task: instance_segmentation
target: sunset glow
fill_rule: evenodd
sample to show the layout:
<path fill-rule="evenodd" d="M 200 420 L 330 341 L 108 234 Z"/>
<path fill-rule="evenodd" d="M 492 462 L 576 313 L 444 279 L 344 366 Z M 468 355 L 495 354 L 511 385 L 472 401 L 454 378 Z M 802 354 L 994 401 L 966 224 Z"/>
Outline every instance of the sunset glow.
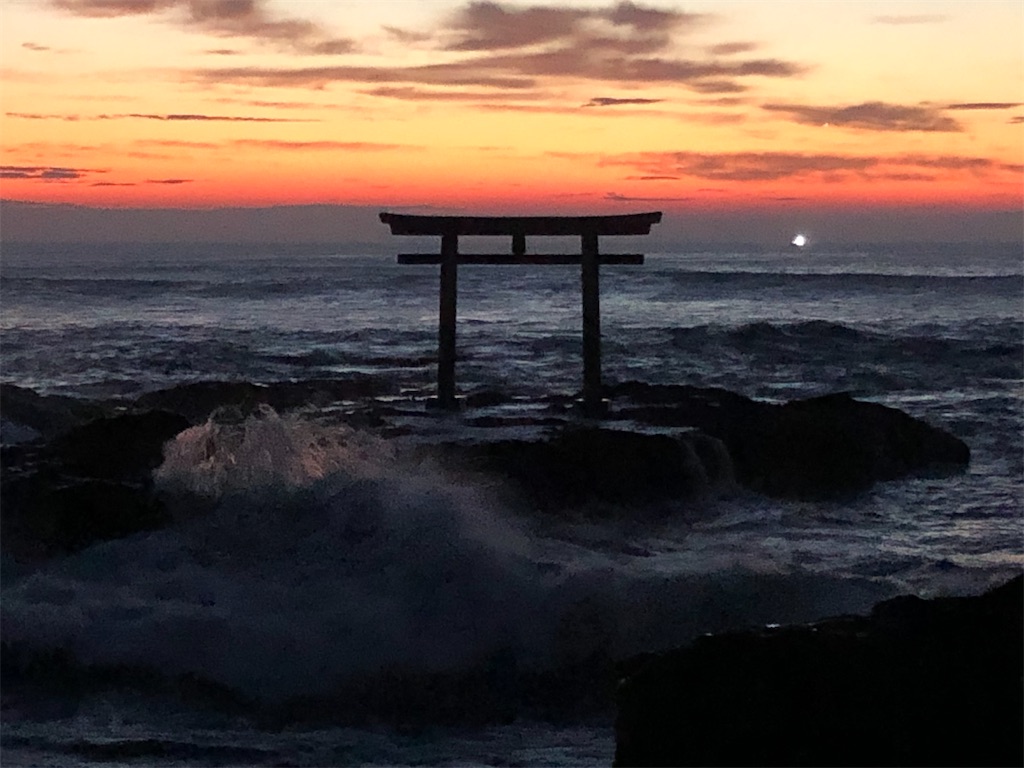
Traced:
<path fill-rule="evenodd" d="M 535 3 L 271 0 L 23 0 L 0 8 L 2 55 L 2 197 L 6 200 L 112 207 L 195 207 L 324 204 L 513 211 L 697 209 L 758 205 L 863 206 L 938 205 L 984 210 L 1020 210 L 1024 175 L 1024 7 L 1017 0 L 969 2 L 582 2 Z"/>

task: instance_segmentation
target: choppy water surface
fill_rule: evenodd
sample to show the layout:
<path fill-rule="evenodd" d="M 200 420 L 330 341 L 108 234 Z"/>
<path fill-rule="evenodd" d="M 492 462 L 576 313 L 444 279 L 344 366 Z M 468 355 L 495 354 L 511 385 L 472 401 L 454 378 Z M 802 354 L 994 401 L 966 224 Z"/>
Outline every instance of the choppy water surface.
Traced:
<path fill-rule="evenodd" d="M 31 569 L 4 563 L 3 639 L 32 647 L 69 649 L 82 661 L 190 673 L 266 699 L 321 692 L 349 676 L 393 664 L 432 670 L 465 666 L 511 648 L 521 665 L 561 665 L 601 644 L 619 656 L 679 644 L 702 632 L 754 623 L 801 621 L 866 608 L 893 593 L 964 594 L 983 590 L 1024 568 L 1021 501 L 1024 488 L 1024 286 L 1020 248 L 906 246 L 845 252 L 659 254 L 642 266 L 602 269 L 604 379 L 723 386 L 753 397 L 779 400 L 842 391 L 904 410 L 961 436 L 972 449 L 971 467 L 961 475 L 887 482 L 854 500 L 824 504 L 775 501 L 727 488 L 656 527 L 634 521 L 626 511 L 615 524 L 522 518 L 505 507 L 500 491 L 460 486 L 403 464 L 385 439 L 336 427 L 313 413 L 283 417 L 269 412 L 241 427 L 201 426 L 170 448 L 159 482 L 204 489 L 213 500 L 208 515 L 186 515 L 172 528 L 97 546 Z M 370 374 L 394 381 L 403 401 L 419 404 L 433 391 L 437 304 L 437 268 L 399 266 L 389 257 L 248 253 L 178 247 L 4 252 L 0 273 L 0 379 L 44 393 L 93 398 L 126 397 L 195 380 L 268 382 Z M 165 699 L 103 694 L 83 699 L 72 712 L 23 701 L 3 720 L 4 763 L 83 764 L 139 758 L 166 764 L 609 763 L 613 746 L 608 721 L 552 725 L 524 720 L 502 727 L 401 735 L 384 730 L 321 728 L 279 734 Z M 579 276 L 574 268 L 465 267 L 459 269 L 458 381 L 463 392 L 494 388 L 513 395 L 524 414 L 540 395 L 575 392 L 580 377 Z M 427 441 L 434 430 L 459 430 L 458 418 L 411 421 Z M 223 466 L 196 458 L 195 441 L 225 447 Z"/>

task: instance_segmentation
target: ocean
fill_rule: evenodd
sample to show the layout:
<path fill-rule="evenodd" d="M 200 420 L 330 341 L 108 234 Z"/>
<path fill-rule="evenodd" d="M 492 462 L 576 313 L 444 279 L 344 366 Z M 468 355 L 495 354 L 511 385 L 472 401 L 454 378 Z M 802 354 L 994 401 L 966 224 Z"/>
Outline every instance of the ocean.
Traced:
<path fill-rule="evenodd" d="M 380 689 L 396 674 L 458 676 L 503 661 L 519 674 L 565 669 L 599 651 L 614 660 L 683 644 L 706 632 L 864 612 L 889 596 L 975 595 L 1020 573 L 1024 564 L 1024 266 L 1019 244 L 917 244 L 768 251 L 737 248 L 648 254 L 645 265 L 601 268 L 603 380 L 720 387 L 771 403 L 840 392 L 902 410 L 963 439 L 972 453 L 966 472 L 887 481 L 851 498 L 822 501 L 773 499 L 726 482 L 653 517 L 627 504 L 613 513 L 550 515 L 523 509 L 497 484 L 451 475 L 408 454 L 434 442 L 543 434 L 554 396 L 571 403 L 581 382 L 580 277 L 573 266 L 461 266 L 459 272 L 457 389 L 471 400 L 456 414 L 434 409 L 438 287 L 437 267 L 397 265 L 393 255 L 339 254 L 323 249 L 200 245 L 30 246 L 5 243 L 0 261 L 0 381 L 46 394 L 126 407 L 147 394 L 198 382 L 368 382 L 365 398 L 312 399 L 282 413 L 269 408 L 198 424 L 169 443 L 154 482 L 170 498 L 203 498 L 204 504 L 175 508 L 173 525 L 30 562 L 3 553 L 1 640 L 19 653 L 66 660 L 75 680 L 6 691 L 0 733 L 3 765 L 609 765 L 614 754 L 614 707 L 557 703 L 506 708 L 503 718 L 454 723 L 421 711 L 415 727 L 374 719 L 354 723 L 330 714 L 359 708 L 345 698 Z M 3 444 L 25 443 L 37 435 L 0 404 Z M 81 672 L 92 665 L 119 670 L 116 686 Z"/>

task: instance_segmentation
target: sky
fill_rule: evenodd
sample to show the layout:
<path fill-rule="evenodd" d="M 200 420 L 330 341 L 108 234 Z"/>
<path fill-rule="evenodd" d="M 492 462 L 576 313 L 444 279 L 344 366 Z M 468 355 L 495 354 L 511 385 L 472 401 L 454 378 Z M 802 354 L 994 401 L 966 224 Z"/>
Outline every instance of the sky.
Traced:
<path fill-rule="evenodd" d="M 755 233 L 764 226 L 819 228 L 821 237 L 876 239 L 906 234 L 1005 239 L 1021 237 L 1024 201 L 1024 4 L 1020 0 L 888 1 L 801 0 L 469 2 L 441 0 L 1 0 L 0 22 L 0 221 L 20 236 L 67 223 L 68 204 L 118 213 L 130 236 L 134 209 L 203 209 L 192 221 L 211 223 L 209 209 L 344 205 L 347 211 L 400 210 L 449 213 L 622 213 L 657 209 L 699 233 Z"/>

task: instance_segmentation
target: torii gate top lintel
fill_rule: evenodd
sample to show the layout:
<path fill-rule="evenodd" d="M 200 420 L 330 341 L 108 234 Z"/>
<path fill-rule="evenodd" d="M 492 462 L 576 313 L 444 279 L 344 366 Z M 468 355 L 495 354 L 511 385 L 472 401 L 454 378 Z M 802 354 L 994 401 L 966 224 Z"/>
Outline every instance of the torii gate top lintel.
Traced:
<path fill-rule="evenodd" d="M 385 212 L 380 214 L 381 221 L 390 226 L 393 235 L 441 235 L 490 236 L 528 235 L 539 236 L 567 236 L 588 234 L 603 235 L 649 235 L 651 225 L 661 221 L 662 212 L 650 212 L 637 214 L 594 216 L 439 216 L 398 214 Z"/>
<path fill-rule="evenodd" d="M 581 264 L 583 332 L 583 397 L 585 410 L 591 414 L 600 413 L 602 407 L 599 293 L 599 264 L 643 264 L 643 256 L 638 254 L 600 254 L 598 246 L 598 236 L 647 235 L 652 225 L 661 221 L 662 212 L 599 216 L 430 216 L 381 212 L 380 221 L 389 226 L 394 236 L 441 236 L 440 253 L 399 254 L 398 261 L 405 264 L 440 264 L 439 352 L 438 357 L 438 400 L 443 407 L 455 406 L 455 331 L 457 288 L 457 265 L 463 264 Z M 580 236 L 581 254 L 527 254 L 525 236 Z M 458 236 L 511 236 L 511 254 L 460 254 L 458 247 Z"/>

